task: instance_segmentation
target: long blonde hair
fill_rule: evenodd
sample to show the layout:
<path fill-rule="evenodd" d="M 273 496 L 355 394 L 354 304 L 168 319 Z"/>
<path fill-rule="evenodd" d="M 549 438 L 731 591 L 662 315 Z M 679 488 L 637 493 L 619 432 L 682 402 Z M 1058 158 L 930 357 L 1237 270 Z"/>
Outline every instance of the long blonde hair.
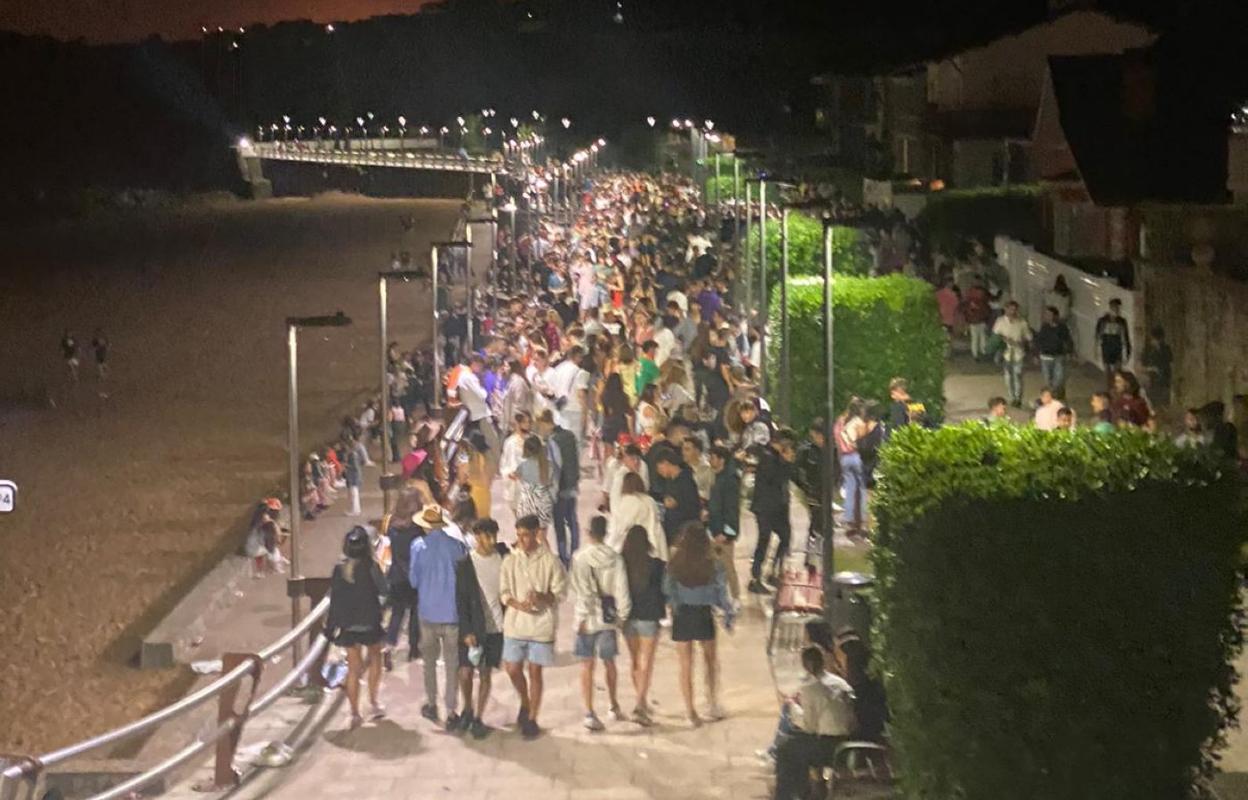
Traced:
<path fill-rule="evenodd" d="M 543 484 L 550 483 L 550 465 L 546 450 L 539 436 L 531 435 L 524 441 L 523 454 L 525 458 L 534 457 L 538 460 L 540 478 Z"/>

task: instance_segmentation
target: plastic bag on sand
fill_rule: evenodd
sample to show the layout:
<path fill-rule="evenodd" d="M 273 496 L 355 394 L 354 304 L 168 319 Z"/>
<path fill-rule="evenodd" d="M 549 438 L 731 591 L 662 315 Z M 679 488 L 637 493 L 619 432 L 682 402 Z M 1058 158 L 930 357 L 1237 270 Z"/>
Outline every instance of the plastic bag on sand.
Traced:
<path fill-rule="evenodd" d="M 193 672 L 202 675 L 216 674 L 222 672 L 223 668 L 223 661 L 220 659 L 204 660 L 192 662 L 190 666 Z"/>

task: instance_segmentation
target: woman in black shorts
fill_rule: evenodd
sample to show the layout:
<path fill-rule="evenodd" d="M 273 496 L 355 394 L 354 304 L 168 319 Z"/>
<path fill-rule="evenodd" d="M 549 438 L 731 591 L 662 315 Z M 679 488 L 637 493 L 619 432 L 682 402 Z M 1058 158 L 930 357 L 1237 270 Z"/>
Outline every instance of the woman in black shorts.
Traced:
<path fill-rule="evenodd" d="M 368 668 L 368 686 L 372 720 L 385 716 L 378 698 L 382 666 L 381 652 L 384 635 L 381 623 L 382 619 L 383 598 L 387 591 L 387 584 L 374 558 L 369 536 L 364 527 L 356 526 L 345 537 L 343 547 L 344 559 L 334 567 L 331 580 L 330 606 L 326 626 L 327 636 L 330 641 L 346 649 L 348 658 L 346 689 L 351 711 L 350 727 L 354 729 L 364 723 L 359 711 L 359 685 L 364 668 Z"/>
<path fill-rule="evenodd" d="M 728 593 L 724 568 L 713 556 L 709 534 L 701 522 L 693 521 L 682 526 L 671 554 L 664 580 L 664 592 L 672 609 L 673 618 L 672 635 L 679 656 L 681 687 L 689 721 L 696 728 L 702 722 L 693 703 L 693 642 L 700 642 L 707 670 L 708 718 L 713 721 L 724 717 L 717 698 L 719 670 L 716 647 L 716 628 L 712 609 L 717 607 L 722 610 L 724 629 L 731 632 L 735 610 Z"/>

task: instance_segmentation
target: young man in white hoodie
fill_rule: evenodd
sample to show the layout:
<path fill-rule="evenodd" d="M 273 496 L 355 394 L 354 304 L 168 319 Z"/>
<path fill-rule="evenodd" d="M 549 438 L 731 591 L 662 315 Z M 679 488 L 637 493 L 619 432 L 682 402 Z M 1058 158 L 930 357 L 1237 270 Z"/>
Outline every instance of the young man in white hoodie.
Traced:
<path fill-rule="evenodd" d="M 503 666 L 519 695 L 521 708 L 517 720 L 518 727 L 525 739 L 533 739 L 541 734 L 537 721 L 543 693 L 543 668 L 554 665 L 554 649 L 557 605 L 567 590 L 567 578 L 560 560 L 539 538 L 540 522 L 535 515 L 528 515 L 516 521 L 516 547 L 503 562 L 500 572 L 500 601 L 506 609 L 503 627 Z"/>
<path fill-rule="evenodd" d="M 590 522 L 587 544 L 577 551 L 572 560 L 570 581 L 574 599 L 574 627 L 577 633 L 573 654 L 582 661 L 581 688 L 586 713 L 584 724 L 589 731 L 601 731 L 605 727 L 593 709 L 595 659 L 602 659 L 605 670 L 611 717 L 614 721 L 625 721 L 617 698 L 618 675 L 615 659 L 618 652 L 617 630 L 622 621 L 628 618 L 631 608 L 628 579 L 622 556 L 604 542 L 607 532 L 607 518 L 598 514 Z"/>

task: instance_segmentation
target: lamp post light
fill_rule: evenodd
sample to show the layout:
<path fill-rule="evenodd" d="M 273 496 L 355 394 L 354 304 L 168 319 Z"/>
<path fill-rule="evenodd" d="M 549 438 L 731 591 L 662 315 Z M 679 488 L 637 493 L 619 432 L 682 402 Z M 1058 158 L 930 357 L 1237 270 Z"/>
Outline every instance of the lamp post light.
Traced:
<path fill-rule="evenodd" d="M 298 419 L 298 386 L 297 371 L 298 331 L 303 328 L 345 327 L 351 324 L 351 319 L 340 311 L 333 315 L 306 317 L 290 317 L 286 318 L 288 361 L 288 464 L 289 468 L 291 580 L 302 579 L 300 553 L 302 513 L 300 507 L 301 470 Z M 292 600 L 291 618 L 292 628 L 298 625 L 301 615 L 300 595 L 293 595 Z M 299 659 L 300 645 L 297 639 L 294 645 L 294 658 Z"/>
<path fill-rule="evenodd" d="M 733 202 L 734 238 L 736 265 L 739 271 L 741 266 L 741 221 L 740 217 L 741 195 L 741 176 L 740 171 L 741 159 L 734 150 L 733 155 Z"/>
<path fill-rule="evenodd" d="M 788 300 L 789 265 L 789 215 L 791 208 L 789 204 L 784 204 L 781 209 L 780 232 L 781 266 L 780 300 L 780 371 L 779 394 L 781 418 L 791 425 L 791 361 Z M 824 440 L 826 448 L 831 440 Z"/>
<path fill-rule="evenodd" d="M 833 272 L 833 221 L 826 216 L 823 220 L 823 252 L 824 282 L 823 303 L 824 355 L 826 383 L 822 477 L 821 520 L 823 535 L 822 579 L 825 602 L 825 616 L 834 608 L 836 585 L 833 577 L 835 569 L 833 502 L 836 490 L 834 471 L 838 450 L 834 445 L 834 433 L 835 417 L 833 355 L 834 351 Z"/>
<path fill-rule="evenodd" d="M 438 140 L 439 144 L 439 150 L 443 149 L 444 145 L 444 140 L 445 136 L 449 133 L 449 129 L 446 125 L 439 128 L 439 136 Z"/>
<path fill-rule="evenodd" d="M 471 224 L 487 224 L 491 226 L 491 242 L 489 271 L 487 283 L 491 285 L 493 291 L 491 295 L 491 315 L 496 318 L 497 314 L 497 299 L 499 289 L 497 275 L 497 234 L 498 220 L 495 212 L 491 212 L 491 216 L 472 218 L 467 221 Z M 472 322 L 470 309 L 469 325 L 471 330 Z M 470 303 L 472 297 L 470 283 Z"/>
<path fill-rule="evenodd" d="M 439 344 L 438 340 L 440 329 L 439 294 L 439 256 L 442 249 L 449 249 L 471 248 L 471 243 L 467 241 L 433 242 L 431 246 L 432 304 L 432 338 L 434 352 L 433 357 L 433 407 L 436 411 L 441 409 L 441 401 L 439 391 L 441 380 L 441 369 L 439 365 Z"/>
<path fill-rule="evenodd" d="M 509 214 L 509 268 L 511 275 L 509 290 L 514 292 L 514 283 L 518 274 L 516 227 L 517 206 L 513 197 L 509 197 L 506 203 L 501 209 Z"/>
<path fill-rule="evenodd" d="M 379 271 L 378 278 L 380 357 L 382 443 L 381 470 L 384 477 L 389 474 L 391 447 L 391 433 L 388 417 L 390 405 L 389 387 L 388 328 L 388 281 L 393 280 L 411 281 L 429 279 L 429 273 L 419 270 Z M 390 512 L 390 488 L 383 488 L 383 511 Z M 388 486 L 383 480 L 383 487 Z"/>
<path fill-rule="evenodd" d="M 744 306 L 747 316 L 751 305 L 751 295 L 753 282 L 750 274 L 751 264 L 751 256 L 749 244 L 749 237 L 753 226 L 752 211 L 752 183 L 748 179 L 744 185 L 745 190 L 744 207 L 744 234 L 738 248 L 738 260 L 741 268 L 738 280 L 743 282 Z"/>
<path fill-rule="evenodd" d="M 568 117 L 563 117 L 561 120 L 561 124 L 565 130 L 569 129 L 572 123 Z"/>
<path fill-rule="evenodd" d="M 654 128 L 657 122 L 656 118 L 652 116 L 647 116 L 646 121 L 650 128 Z"/>

